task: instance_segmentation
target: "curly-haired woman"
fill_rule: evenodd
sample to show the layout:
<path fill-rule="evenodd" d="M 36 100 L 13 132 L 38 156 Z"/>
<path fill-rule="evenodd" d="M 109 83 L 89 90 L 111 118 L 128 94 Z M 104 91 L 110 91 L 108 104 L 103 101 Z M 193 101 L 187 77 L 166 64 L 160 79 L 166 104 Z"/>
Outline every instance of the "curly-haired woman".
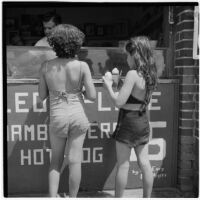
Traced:
<path fill-rule="evenodd" d="M 89 122 L 84 111 L 82 89 L 84 85 L 86 93 L 85 96 L 90 100 L 95 100 L 96 96 L 96 91 L 92 79 L 89 67 L 87 63 L 79 61 L 76 56 L 80 49 L 84 40 L 84 34 L 77 28 L 68 24 L 61 24 L 56 26 L 48 37 L 48 41 L 50 45 L 57 54 L 57 58 L 47 61 L 42 64 L 40 72 L 39 93 L 40 98 L 43 100 L 49 96 L 50 102 L 50 123 L 49 127 L 50 132 L 49 134 L 52 151 L 52 155 L 50 163 L 49 176 L 49 196 L 54 197 L 57 195 L 60 177 L 60 172 L 64 158 L 64 153 L 66 154 L 69 167 L 69 197 L 76 197 L 78 192 L 81 178 L 81 173 L 82 149 L 86 133 L 89 127 Z M 67 143 L 67 154 L 64 150 Z"/>
<path fill-rule="evenodd" d="M 143 36 L 131 38 L 126 45 L 127 61 L 130 69 L 126 75 L 123 86 L 121 87 L 120 91 L 115 93 L 112 88 L 113 81 L 103 76 L 104 83 L 108 92 L 115 104 L 120 108 L 117 126 L 115 131 L 112 136 L 116 141 L 117 166 L 117 170 L 115 182 L 115 197 L 122 197 L 127 183 L 129 167 L 129 161 L 131 152 L 131 148 L 134 148 L 137 157 L 137 161 L 142 173 L 143 185 L 143 197 L 150 197 L 151 195 L 153 184 L 153 175 L 148 156 L 148 145 L 150 132 L 148 115 L 147 112 L 147 107 L 150 101 L 152 91 L 154 90 L 157 84 L 157 72 L 151 47 L 148 38 Z"/>

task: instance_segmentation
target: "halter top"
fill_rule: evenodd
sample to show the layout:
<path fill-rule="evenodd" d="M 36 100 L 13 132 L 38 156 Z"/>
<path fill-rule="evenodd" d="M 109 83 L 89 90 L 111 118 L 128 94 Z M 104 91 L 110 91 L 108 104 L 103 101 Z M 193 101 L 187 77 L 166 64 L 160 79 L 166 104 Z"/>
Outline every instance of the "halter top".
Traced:
<path fill-rule="evenodd" d="M 76 88 L 74 88 L 70 91 L 69 91 L 53 90 L 49 89 L 50 94 L 54 94 L 52 95 L 56 96 L 61 99 L 68 101 L 68 99 L 76 99 L 77 96 L 81 101 L 82 99 L 82 93 L 81 89 L 82 90 L 81 88 L 82 84 L 81 86 L 82 80 L 82 76 L 81 61 L 80 63 L 80 69 L 79 80 Z M 46 72 L 47 70 L 47 63 L 46 65 Z"/>
<path fill-rule="evenodd" d="M 126 103 L 127 104 L 142 104 L 145 102 L 143 101 L 138 99 L 131 95 L 130 95 Z"/>

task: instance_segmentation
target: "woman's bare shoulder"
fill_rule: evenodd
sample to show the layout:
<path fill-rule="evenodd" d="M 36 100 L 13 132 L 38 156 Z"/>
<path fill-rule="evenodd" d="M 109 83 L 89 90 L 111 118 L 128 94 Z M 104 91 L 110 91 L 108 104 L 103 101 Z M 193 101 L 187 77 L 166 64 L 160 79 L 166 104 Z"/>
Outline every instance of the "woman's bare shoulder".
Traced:
<path fill-rule="evenodd" d="M 128 73 L 136 78 L 143 78 L 142 74 L 136 70 L 130 70 Z"/>
<path fill-rule="evenodd" d="M 82 67 L 88 67 L 88 66 L 87 62 L 83 61 L 80 61 Z"/>
<path fill-rule="evenodd" d="M 89 67 L 87 63 L 83 61 L 80 61 L 82 70 L 85 72 L 88 71 Z"/>
<path fill-rule="evenodd" d="M 129 70 L 126 75 L 127 78 L 132 78 L 138 76 L 137 71 L 135 70 Z"/>

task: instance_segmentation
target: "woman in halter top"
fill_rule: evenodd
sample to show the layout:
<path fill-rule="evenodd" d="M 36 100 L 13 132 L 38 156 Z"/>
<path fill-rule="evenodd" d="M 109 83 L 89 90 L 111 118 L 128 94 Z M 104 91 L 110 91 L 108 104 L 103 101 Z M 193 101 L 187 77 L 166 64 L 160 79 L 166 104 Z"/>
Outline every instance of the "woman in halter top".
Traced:
<path fill-rule="evenodd" d="M 147 113 L 148 105 L 150 101 L 152 91 L 154 90 L 157 84 L 157 75 L 155 63 L 153 57 L 153 53 L 149 41 L 147 37 L 136 37 L 131 39 L 126 43 L 127 62 L 130 68 L 130 69 L 126 75 L 123 85 L 120 90 L 121 91 L 115 93 L 112 88 L 113 81 L 104 77 L 103 78 L 106 88 L 111 98 L 114 102 L 116 106 L 120 108 L 117 126 L 112 136 L 116 141 L 117 165 L 117 170 L 115 182 L 115 197 L 122 197 L 127 182 L 129 167 L 129 161 L 132 147 L 134 148 L 138 164 L 141 170 L 143 182 L 143 197 L 150 197 L 151 195 L 153 184 L 153 175 L 148 156 L 148 145 L 150 132 L 148 115 Z"/>
<path fill-rule="evenodd" d="M 78 60 L 76 56 L 82 45 L 85 35 L 77 28 L 68 24 L 60 24 L 54 28 L 52 32 L 48 37 L 48 41 L 50 45 L 56 53 L 57 58 L 44 62 L 41 67 L 40 71 L 39 94 L 40 98 L 43 100 L 49 97 L 50 103 L 50 115 L 49 134 L 52 153 L 49 172 L 49 194 L 51 198 L 57 196 L 60 177 L 60 173 L 65 154 L 69 168 L 69 197 L 76 197 L 78 192 L 81 178 L 81 164 L 83 151 L 82 149 L 85 137 L 89 126 L 89 122 L 84 110 L 84 104 L 82 90 L 84 86 L 85 90 L 85 98 L 94 101 L 96 97 L 96 91 L 92 79 L 89 67 L 86 63 Z"/>

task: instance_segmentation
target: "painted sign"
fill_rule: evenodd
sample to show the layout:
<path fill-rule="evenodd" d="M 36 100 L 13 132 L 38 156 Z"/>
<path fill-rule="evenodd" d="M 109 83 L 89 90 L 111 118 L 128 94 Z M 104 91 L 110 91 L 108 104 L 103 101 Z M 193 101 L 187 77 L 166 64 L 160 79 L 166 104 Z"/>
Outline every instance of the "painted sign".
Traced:
<path fill-rule="evenodd" d="M 38 99 L 37 84 L 8 84 L 7 91 L 7 140 L 8 194 L 47 193 L 48 189 L 48 169 L 51 156 L 51 148 L 49 143 L 48 128 L 48 108 L 46 103 L 42 104 L 38 103 Z M 82 166 L 82 178 L 80 190 L 90 190 L 113 189 L 116 166 L 115 142 L 108 134 L 113 132 L 116 126 L 118 110 L 112 103 L 101 83 L 95 84 L 97 91 L 97 98 L 95 102 L 85 101 L 85 106 L 87 115 L 90 121 L 90 128 L 85 139 Z M 163 83 L 159 83 L 158 90 L 154 92 L 149 107 L 150 113 L 151 139 L 149 145 L 149 151 L 150 159 L 155 179 L 154 183 L 154 187 L 172 187 L 175 183 L 176 156 L 177 128 L 176 120 L 177 106 L 177 84 L 173 83 Z M 141 187 L 141 172 L 138 167 L 133 149 L 130 158 L 130 163 L 129 178 L 127 188 L 136 188 Z M 63 166 L 59 191 L 62 192 L 68 192 L 68 168 Z"/>

